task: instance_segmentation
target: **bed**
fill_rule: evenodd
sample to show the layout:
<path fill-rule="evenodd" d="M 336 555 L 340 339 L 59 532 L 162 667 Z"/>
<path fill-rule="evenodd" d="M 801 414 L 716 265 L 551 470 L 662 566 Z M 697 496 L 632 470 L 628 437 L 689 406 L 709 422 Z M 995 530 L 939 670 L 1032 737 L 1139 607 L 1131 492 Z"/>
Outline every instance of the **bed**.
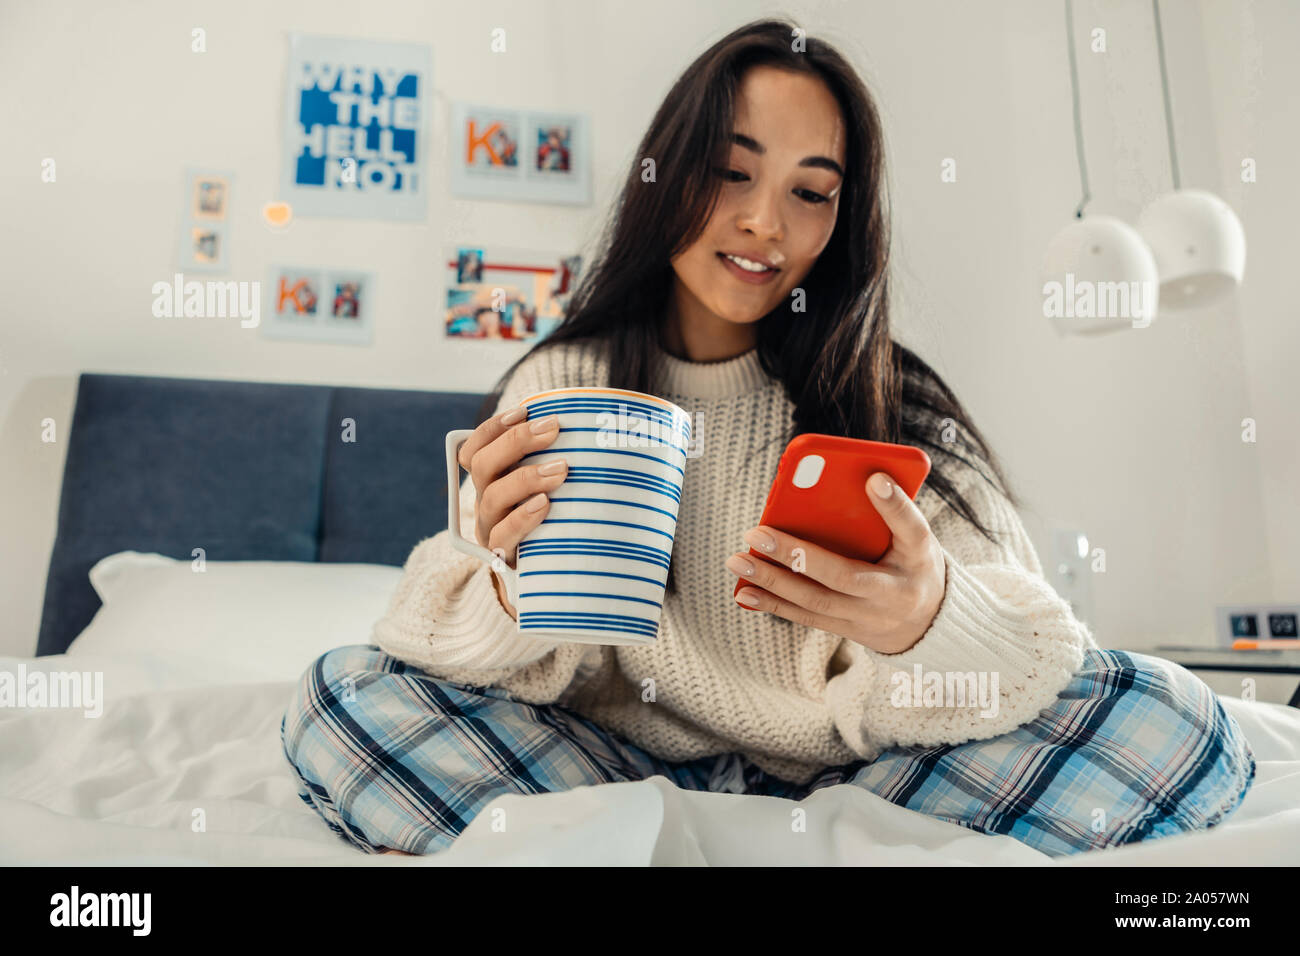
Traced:
<path fill-rule="evenodd" d="M 84 374 L 79 383 L 36 657 L 0 659 L 0 669 L 51 689 L 71 674 L 85 675 L 77 705 L 0 707 L 0 864 L 315 864 L 381 866 L 521 864 L 1231 865 L 1300 863 L 1300 709 L 1222 697 L 1250 740 L 1258 761 L 1257 782 L 1231 820 L 1212 830 L 1057 861 L 1008 837 L 986 836 L 914 813 L 850 786 L 827 788 L 805 799 L 807 832 L 790 832 L 790 802 L 771 798 L 681 791 L 663 778 L 536 796 L 498 798 L 512 823 L 510 841 L 493 832 L 486 810 L 446 853 L 420 858 L 363 855 L 334 835 L 300 799 L 280 748 L 279 723 L 293 681 L 314 657 L 337 645 L 367 643 L 371 623 L 381 615 L 412 545 L 446 526 L 444 432 L 473 424 L 483 395 Z"/>

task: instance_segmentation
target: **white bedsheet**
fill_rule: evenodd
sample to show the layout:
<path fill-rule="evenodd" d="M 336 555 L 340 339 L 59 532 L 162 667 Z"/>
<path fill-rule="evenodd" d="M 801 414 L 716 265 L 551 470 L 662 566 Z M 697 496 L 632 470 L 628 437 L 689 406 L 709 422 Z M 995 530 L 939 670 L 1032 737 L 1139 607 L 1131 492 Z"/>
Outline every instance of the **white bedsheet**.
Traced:
<path fill-rule="evenodd" d="M 1258 778 L 1243 805 L 1227 823 L 1213 830 L 1057 861 L 1008 837 L 986 836 L 909 811 L 849 785 L 823 789 L 797 805 L 806 810 L 806 832 L 792 831 L 792 802 L 772 798 L 682 791 L 663 778 L 535 796 L 497 798 L 447 852 L 420 858 L 361 854 L 337 837 L 300 801 L 280 747 L 279 724 L 291 683 L 211 683 L 195 660 L 180 664 L 80 655 L 32 659 L 0 658 L 0 670 L 102 670 L 109 707 L 95 720 L 69 710 L 0 708 L 0 864 L 339 864 L 397 866 L 477 864 L 723 864 L 1292 865 L 1300 863 L 1300 709 L 1222 698 L 1257 751 Z M 205 812 L 205 832 L 191 831 L 195 809 Z M 491 828 L 497 808 L 504 809 L 505 831 Z"/>

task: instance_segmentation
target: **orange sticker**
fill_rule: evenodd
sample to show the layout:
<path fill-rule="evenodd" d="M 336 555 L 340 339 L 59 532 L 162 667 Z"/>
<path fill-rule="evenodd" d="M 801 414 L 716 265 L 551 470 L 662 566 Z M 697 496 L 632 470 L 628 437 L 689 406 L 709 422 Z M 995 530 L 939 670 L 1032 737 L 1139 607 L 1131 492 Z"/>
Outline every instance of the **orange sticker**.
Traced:
<path fill-rule="evenodd" d="M 288 226 L 292 218 L 292 209 L 288 202 L 276 201 L 265 204 L 263 208 L 263 215 L 268 225 L 279 230 Z"/>

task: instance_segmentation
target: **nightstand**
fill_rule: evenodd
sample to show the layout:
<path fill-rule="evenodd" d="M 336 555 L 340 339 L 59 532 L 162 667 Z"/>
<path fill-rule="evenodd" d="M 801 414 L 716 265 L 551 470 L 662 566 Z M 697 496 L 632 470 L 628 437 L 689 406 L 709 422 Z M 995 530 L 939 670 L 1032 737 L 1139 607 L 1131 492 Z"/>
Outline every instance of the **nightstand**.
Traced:
<path fill-rule="evenodd" d="M 1300 676 L 1300 650 L 1235 650 L 1224 648 L 1190 647 L 1184 646 L 1157 646 L 1152 653 L 1178 664 L 1189 670 L 1254 673 L 1259 674 Z M 1300 683 L 1287 702 L 1289 706 L 1300 708 Z"/>

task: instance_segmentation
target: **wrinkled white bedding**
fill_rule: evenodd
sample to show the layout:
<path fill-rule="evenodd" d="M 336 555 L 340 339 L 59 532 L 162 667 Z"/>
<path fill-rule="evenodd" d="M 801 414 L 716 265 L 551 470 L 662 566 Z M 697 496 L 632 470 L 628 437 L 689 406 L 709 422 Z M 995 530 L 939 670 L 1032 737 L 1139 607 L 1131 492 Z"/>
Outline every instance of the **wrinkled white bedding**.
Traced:
<path fill-rule="evenodd" d="M 446 853 L 420 858 L 363 855 L 335 836 L 297 796 L 292 775 L 280 749 L 279 724 L 292 684 L 237 682 L 194 657 L 171 664 L 134 655 L 77 655 L 32 659 L 0 658 L 0 670 L 102 670 L 109 706 L 94 720 L 72 710 L 0 708 L 0 864 L 347 864 L 388 866 L 478 864 L 758 864 L 1263 865 L 1300 863 L 1300 709 L 1222 698 L 1257 752 L 1258 779 L 1240 810 L 1218 829 L 1057 861 L 1010 838 L 982 835 L 902 809 L 851 785 L 827 788 L 805 799 L 806 832 L 792 832 L 792 803 L 772 798 L 681 791 L 663 778 L 537 796 L 498 798 Z M 492 829 L 492 809 L 505 809 L 505 832 Z M 203 811 L 204 832 L 192 831 L 196 809 Z"/>

